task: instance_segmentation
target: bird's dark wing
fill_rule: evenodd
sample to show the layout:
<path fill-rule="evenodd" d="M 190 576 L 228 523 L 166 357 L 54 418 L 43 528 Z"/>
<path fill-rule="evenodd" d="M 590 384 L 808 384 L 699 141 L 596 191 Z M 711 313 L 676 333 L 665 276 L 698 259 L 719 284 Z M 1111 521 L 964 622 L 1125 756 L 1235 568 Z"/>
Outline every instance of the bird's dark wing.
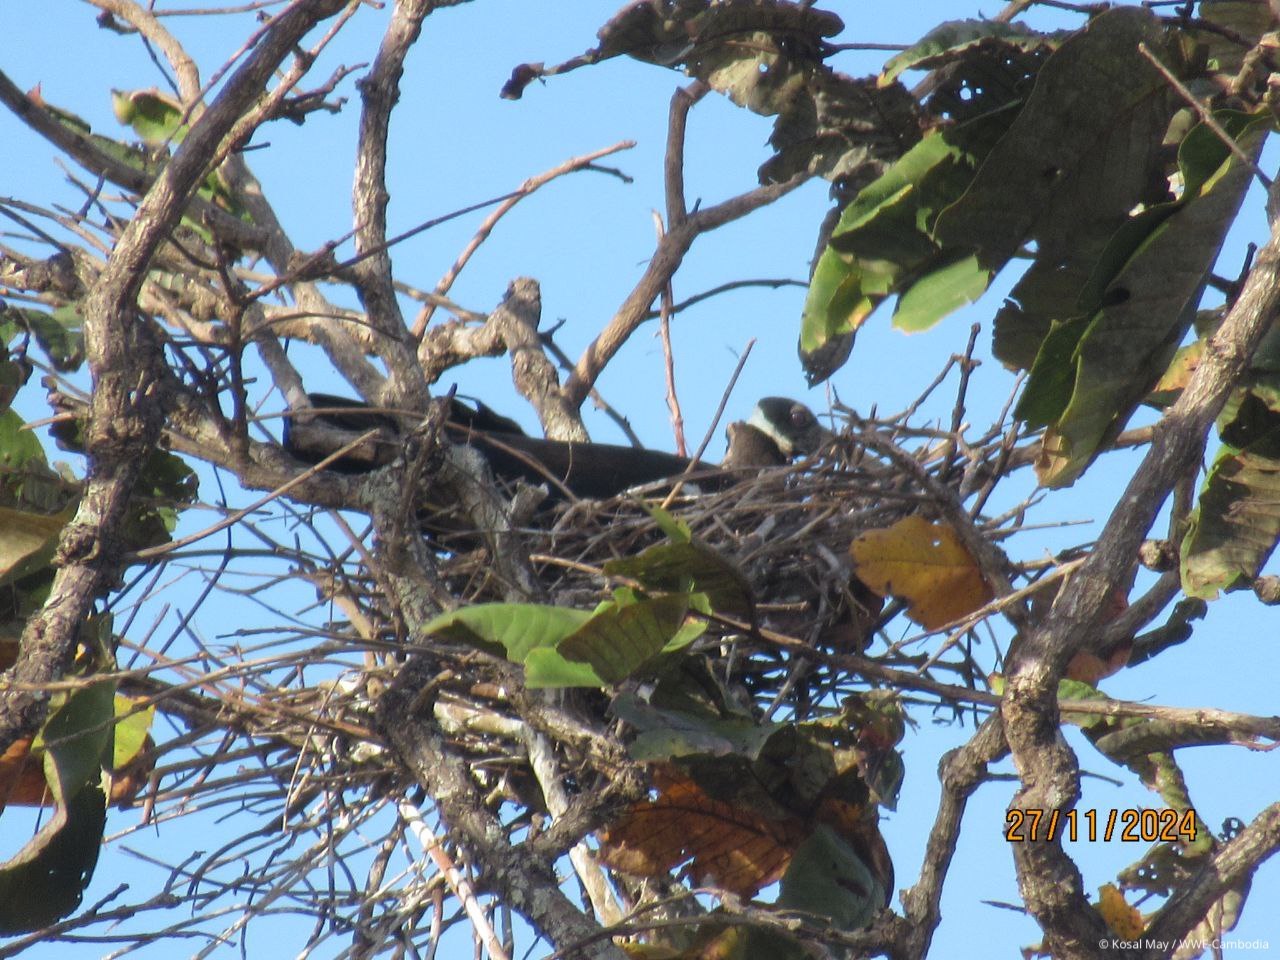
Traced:
<path fill-rule="evenodd" d="M 351 398 L 320 393 L 308 394 L 314 412 L 285 415 L 282 442 L 285 449 L 295 458 L 310 464 L 318 463 L 346 444 L 369 430 L 376 430 L 377 434 L 328 466 L 332 471 L 351 474 L 371 471 L 390 462 L 398 446 L 399 425 L 394 417 Z"/>
<path fill-rule="evenodd" d="M 547 485 L 556 500 L 569 496 L 588 499 L 603 499 L 621 494 L 630 488 L 679 476 L 688 470 L 691 460 L 664 452 L 609 444 L 573 443 L 525 436 L 515 422 L 478 403 L 473 407 L 454 400 L 445 429 L 453 442 L 468 444 L 483 453 L 496 478 L 509 484 L 517 481 Z M 394 417 L 348 398 L 324 394 L 311 394 L 315 414 L 285 417 L 284 447 L 303 462 L 317 463 L 343 444 L 334 441 L 349 440 L 370 429 L 378 430 L 376 437 L 329 466 L 339 472 L 356 473 L 372 470 L 390 463 L 400 449 L 399 426 Z M 695 478 L 702 485 L 723 483 L 725 475 L 712 466 L 697 471 Z"/>
<path fill-rule="evenodd" d="M 508 434 L 525 435 L 523 430 L 515 420 L 500 414 L 479 400 L 468 398 L 469 402 L 453 396 L 450 400 L 450 409 L 446 427 L 452 431 L 467 430 L 495 434 Z"/>
<path fill-rule="evenodd" d="M 603 499 L 616 496 L 633 487 L 673 478 L 685 473 L 691 463 L 689 459 L 665 452 L 610 444 L 565 442 L 521 436 L 475 433 L 467 441 L 484 454 L 495 475 L 507 481 L 520 480 L 533 484 L 548 484 L 554 496 L 563 496 L 566 490 L 578 498 Z M 721 472 L 712 466 L 695 472 L 693 479 L 704 486 L 709 478 L 714 482 L 724 480 Z"/>

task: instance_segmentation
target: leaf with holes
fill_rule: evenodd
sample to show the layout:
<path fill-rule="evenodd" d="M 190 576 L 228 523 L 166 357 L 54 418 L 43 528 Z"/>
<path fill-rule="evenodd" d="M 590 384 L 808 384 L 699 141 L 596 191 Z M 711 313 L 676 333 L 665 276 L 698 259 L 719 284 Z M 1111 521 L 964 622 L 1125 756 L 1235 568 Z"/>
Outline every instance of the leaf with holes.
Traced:
<path fill-rule="evenodd" d="M 1202 487 L 1180 554 L 1183 589 L 1188 595 L 1213 600 L 1219 592 L 1250 581 L 1258 575 L 1280 539 L 1280 414 L 1251 390 L 1234 400 L 1219 422 L 1222 443 Z"/>
<path fill-rule="evenodd" d="M 972 48 L 989 45 L 1001 53 L 1008 49 L 1036 49 L 1055 46 L 1065 34 L 1041 34 L 1021 23 L 1009 23 L 992 20 L 967 19 L 943 22 L 905 50 L 886 61 L 877 81 L 882 86 L 890 83 L 906 70 L 932 69 L 945 65 Z"/>
<path fill-rule="evenodd" d="M 1081 294 L 1082 317 L 1058 324 L 1041 347 L 1016 413 L 1033 425 L 1050 425 L 1036 472 L 1045 486 L 1065 486 L 1073 482 L 1123 424 L 1167 369 L 1196 314 L 1205 281 L 1251 180 L 1251 171 L 1205 125 L 1196 126 L 1178 149 L 1185 192 L 1178 200 L 1140 213 L 1114 235 Z M 1248 153 L 1259 148 L 1269 121 L 1265 117 L 1223 112 L 1217 117 Z"/>

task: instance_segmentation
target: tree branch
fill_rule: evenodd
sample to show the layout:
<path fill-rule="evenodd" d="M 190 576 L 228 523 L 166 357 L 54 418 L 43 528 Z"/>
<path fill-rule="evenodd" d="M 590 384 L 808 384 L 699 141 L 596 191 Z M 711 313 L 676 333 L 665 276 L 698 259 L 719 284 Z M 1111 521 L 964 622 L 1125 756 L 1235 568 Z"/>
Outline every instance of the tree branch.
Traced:
<path fill-rule="evenodd" d="M 585 350 L 563 388 L 567 401 L 579 408 L 600 374 L 620 348 L 647 318 L 647 312 L 676 271 L 698 235 L 740 218 L 784 196 L 809 179 L 810 175 L 804 171 L 781 183 L 762 186 L 714 206 L 692 213 L 680 224 L 671 226 L 657 246 L 644 274 L 606 327 Z"/>
<path fill-rule="evenodd" d="M 1207 342 L 1203 359 L 1180 398 L 1156 426 L 1150 448 L 1110 516 L 1094 550 L 1063 589 L 1041 628 L 1028 637 L 1010 666 L 1007 691 L 1002 706 L 1008 740 L 1023 784 L 1012 805 L 1018 809 L 1071 809 L 1079 795 L 1079 772 L 1076 758 L 1060 732 L 1055 687 L 1074 651 L 1101 628 L 1113 586 L 1129 570 L 1143 540 L 1175 483 L 1203 453 L 1207 433 L 1263 336 L 1280 312 L 1280 224 L 1273 224 L 1271 238 L 1263 247 L 1239 297 L 1216 333 Z M 1057 842 L 1036 841 L 1012 845 L 1020 888 L 1028 908 L 1043 928 L 1050 950 L 1063 958 L 1093 956 L 1106 929 L 1085 898 L 1079 871 Z"/>
<path fill-rule="evenodd" d="M 500 821 L 484 810 L 483 799 L 471 781 L 465 762 L 448 748 L 441 734 L 417 707 L 420 690 L 428 689 L 434 677 L 430 656 L 421 654 L 412 657 L 380 700 L 377 712 L 380 728 L 408 768 L 432 796 L 443 820 L 466 846 L 486 888 L 495 891 L 506 904 L 523 916 L 558 948 L 578 945 L 571 955 L 589 960 L 625 960 L 626 954 L 607 939 L 600 939 L 600 926 L 573 905 L 557 885 L 552 863 L 531 854 L 525 845 L 514 845 Z"/>
<path fill-rule="evenodd" d="M 999 714 L 992 714 L 982 725 L 966 745 L 947 754 L 939 765 L 939 778 L 942 791 L 934 824 L 929 836 L 919 879 L 914 886 L 902 892 L 901 897 L 910 932 L 898 955 L 906 960 L 922 960 L 927 956 L 934 932 L 941 918 L 940 904 L 943 886 L 955 851 L 968 798 L 987 776 L 987 766 L 1008 753 Z"/>
<path fill-rule="evenodd" d="M 432 0 L 397 0 L 392 17 L 370 73 L 358 83 L 364 106 L 361 114 L 353 189 L 354 233 L 358 261 L 352 268 L 358 292 L 371 324 L 382 334 L 373 342 L 379 356 L 385 361 L 388 379 L 386 392 L 372 399 L 387 405 L 422 409 L 427 398 L 427 386 L 408 336 L 393 284 L 391 258 L 385 244 L 387 233 L 387 209 L 390 198 L 385 179 L 390 114 L 399 98 L 399 85 L 408 51 L 419 35 L 424 18 L 435 8 Z"/>
<path fill-rule="evenodd" d="M 154 447 L 163 425 L 160 392 L 162 359 L 159 348 L 135 313 L 135 303 L 153 253 L 178 219 L 221 143 L 259 96 L 276 68 L 309 29 L 341 8 L 342 0 L 298 0 L 276 18 L 256 49 L 232 77 L 159 174 L 120 239 L 97 284 L 84 303 L 86 353 L 94 379 L 86 446 L 90 464 L 83 500 L 58 542 L 58 569 L 46 604 L 25 626 L 19 659 L 10 672 L 14 680 L 35 686 L 58 678 L 68 665 L 80 627 L 98 591 L 113 578 L 120 553 L 119 532 L 142 462 Z M 0 749 L 38 728 L 46 711 L 48 697 L 26 691 L 9 691 L 0 700 Z"/>
<path fill-rule="evenodd" d="M 1192 883 L 1176 892 L 1156 914 L 1143 936 L 1150 941 L 1173 942 L 1186 938 L 1221 896 L 1250 878 L 1258 866 L 1280 850 L 1280 803 L 1272 803 L 1236 836 L 1222 847 L 1197 873 Z M 1149 955 L 1152 959 L 1163 954 L 1153 951 Z"/>

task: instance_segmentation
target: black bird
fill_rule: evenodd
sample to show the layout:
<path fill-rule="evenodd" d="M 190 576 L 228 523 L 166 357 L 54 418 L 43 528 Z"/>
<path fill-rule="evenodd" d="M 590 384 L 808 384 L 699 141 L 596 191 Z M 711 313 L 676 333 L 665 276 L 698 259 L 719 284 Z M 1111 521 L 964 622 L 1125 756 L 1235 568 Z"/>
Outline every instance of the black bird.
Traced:
<path fill-rule="evenodd" d="M 730 449 L 721 468 L 701 464 L 690 473 L 691 459 L 664 452 L 611 444 L 558 441 L 527 436 L 516 423 L 476 401 L 469 405 L 454 397 L 445 429 L 451 441 L 470 445 L 482 452 L 496 477 L 504 481 L 547 485 L 553 498 L 562 499 L 566 493 L 578 498 L 603 499 L 619 495 L 627 489 L 687 474 L 700 485 L 713 486 L 731 482 L 724 469 L 781 465 L 797 455 L 812 455 L 832 436 L 801 403 L 772 396 L 761 401 L 748 422 L 729 425 Z M 401 447 L 396 419 L 351 399 L 324 394 L 311 394 L 315 417 L 285 417 L 284 447 L 298 459 L 314 464 L 334 451 L 334 428 L 354 434 L 377 428 L 377 437 L 330 466 L 341 472 L 364 472 L 390 463 Z"/>
<path fill-rule="evenodd" d="M 783 397 L 766 397 L 758 403 L 749 420 L 731 423 L 727 429 L 728 449 L 720 467 L 727 469 L 756 468 L 782 465 L 797 456 L 809 456 L 818 452 L 834 435 L 820 424 L 812 412 L 802 404 Z"/>

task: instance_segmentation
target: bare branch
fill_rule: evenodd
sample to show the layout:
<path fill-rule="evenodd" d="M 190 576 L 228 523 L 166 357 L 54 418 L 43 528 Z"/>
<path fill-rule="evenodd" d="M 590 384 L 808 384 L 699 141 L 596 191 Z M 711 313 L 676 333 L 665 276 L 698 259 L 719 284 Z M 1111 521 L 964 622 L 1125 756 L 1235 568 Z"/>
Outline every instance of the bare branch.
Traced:
<path fill-rule="evenodd" d="M 1155 429 L 1150 449 L 1122 495 L 1093 551 L 1061 592 L 1047 620 L 1028 637 L 1009 669 L 1008 688 L 1002 707 L 1009 744 L 1024 785 L 1013 804 L 1022 809 L 1069 809 L 1079 794 L 1078 763 L 1059 731 L 1055 686 L 1079 640 L 1098 631 L 1112 587 L 1132 566 L 1142 541 L 1168 495 L 1189 464 L 1202 457 L 1207 432 L 1260 341 L 1280 311 L 1280 227 L 1273 225 L 1272 236 L 1262 250 L 1237 302 L 1206 345 L 1204 358 L 1179 398 Z M 1057 843 L 1038 841 L 1012 845 L 1021 889 L 1028 907 L 1042 925 L 1051 948 L 1066 957 L 1091 956 L 1106 928 L 1087 905 L 1079 872 Z"/>
<path fill-rule="evenodd" d="M 472 856 L 485 867 L 486 882 L 508 904 L 530 920 L 555 945 L 579 944 L 574 955 L 602 960 L 624 960 L 626 954 L 607 940 L 598 939 L 599 927 L 568 901 L 556 882 L 552 865 L 512 843 L 498 818 L 484 812 L 484 806 L 471 783 L 465 764 L 447 747 L 439 732 L 424 718 L 417 706 L 420 690 L 431 688 L 432 671 L 428 656 L 411 658 L 379 704 L 379 723 L 392 744 L 437 803 L 443 819 L 464 839 Z"/>
<path fill-rule="evenodd" d="M 356 252 L 362 258 L 353 268 L 361 299 L 371 323 L 381 334 L 374 343 L 379 356 L 386 362 L 388 373 L 387 394 L 369 398 L 385 403 L 422 409 L 427 396 L 427 381 L 422 377 L 413 348 L 405 335 L 405 324 L 392 282 L 391 259 L 386 249 L 388 192 L 385 185 L 387 143 L 391 112 L 397 101 L 405 56 L 420 32 L 423 21 L 435 6 L 430 0 L 396 0 L 394 12 L 371 71 L 359 84 L 364 107 L 361 114 L 353 192 Z"/>
<path fill-rule="evenodd" d="M 437 298 L 443 297 L 452 287 L 458 276 L 474 254 L 489 236 L 499 220 L 522 200 L 553 180 L 584 169 L 593 169 L 596 161 L 619 151 L 633 149 L 635 141 L 626 140 L 588 154 L 570 159 L 554 168 L 527 180 L 514 192 L 506 197 L 496 210 L 486 217 L 470 241 L 433 290 L 434 298 L 429 300 L 414 322 L 411 335 L 416 339 L 421 340 L 440 302 Z"/>
<path fill-rule="evenodd" d="M 340 0 L 300 0 L 277 18 L 257 49 L 233 76 L 157 177 L 117 245 L 98 284 L 84 304 L 86 352 L 95 377 L 87 445 L 91 466 L 85 493 L 75 518 L 67 525 L 59 541 L 60 568 L 42 612 L 28 620 L 22 642 L 23 655 L 12 671 L 15 681 L 38 685 L 56 679 L 67 665 L 80 626 L 96 593 L 113 574 L 119 558 L 118 528 L 145 454 L 153 448 L 162 427 L 160 353 L 146 326 L 136 321 L 134 304 L 149 260 L 208 168 L 209 158 L 259 95 L 278 64 L 309 29 L 341 8 Z M 0 701 L 0 746 L 5 747 L 40 724 L 48 700 L 28 693 L 9 693 Z"/>
<path fill-rule="evenodd" d="M 782 183 L 763 186 L 714 206 L 694 212 L 680 224 L 671 226 L 655 250 L 645 273 L 609 323 L 578 360 L 563 389 L 567 402 L 579 408 L 597 378 L 611 359 L 647 317 L 647 312 L 680 265 L 697 236 L 741 217 L 784 196 L 809 179 L 808 173 L 801 173 Z"/>

